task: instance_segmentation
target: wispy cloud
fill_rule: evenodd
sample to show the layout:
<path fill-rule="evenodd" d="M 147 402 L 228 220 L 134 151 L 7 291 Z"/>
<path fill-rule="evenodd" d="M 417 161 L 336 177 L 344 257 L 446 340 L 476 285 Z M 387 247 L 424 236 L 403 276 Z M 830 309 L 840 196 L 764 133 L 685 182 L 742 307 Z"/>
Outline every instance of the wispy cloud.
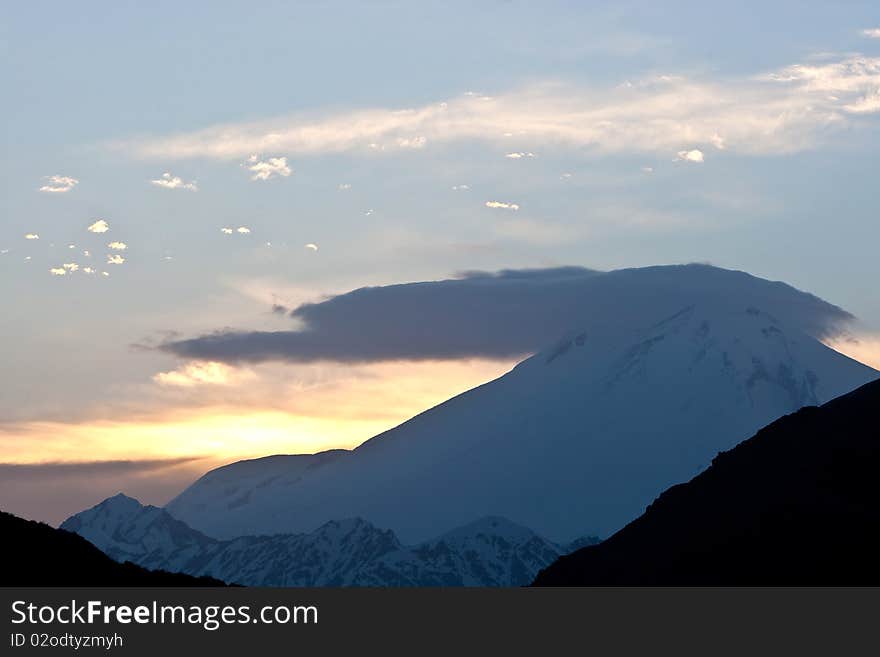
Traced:
<path fill-rule="evenodd" d="M 880 39 L 880 28 L 871 28 L 862 30 L 862 35 L 868 38 L 875 39 Z"/>
<path fill-rule="evenodd" d="M 65 193 L 69 191 L 79 183 L 79 180 L 68 176 L 52 175 L 43 178 L 49 182 L 39 188 L 39 191 L 47 193 Z"/>
<path fill-rule="evenodd" d="M 489 208 L 500 209 L 508 209 L 516 211 L 520 209 L 519 204 L 492 200 L 485 202 L 485 206 Z"/>
<path fill-rule="evenodd" d="M 167 386 L 188 387 L 203 385 L 230 385 L 240 382 L 244 379 L 253 378 L 253 374 L 247 370 L 233 367 L 219 362 L 205 362 L 193 361 L 171 371 L 165 372 L 160 372 L 153 376 L 153 380 L 158 384 Z"/>
<path fill-rule="evenodd" d="M 317 252 L 319 249 L 318 245 L 313 243 L 308 243 L 304 245 L 305 249 Z"/>
<path fill-rule="evenodd" d="M 29 234 L 25 234 L 24 238 L 27 240 L 39 240 L 40 238 L 41 237 L 37 234 L 33 233 L 27 233 Z"/>
<path fill-rule="evenodd" d="M 829 127 L 842 126 L 852 117 L 867 114 L 872 106 L 864 100 L 873 96 L 880 85 L 880 58 L 847 54 L 790 66 L 750 76 L 724 79 L 656 76 L 644 81 L 606 87 L 586 87 L 558 83 L 537 85 L 487 98 L 467 95 L 414 108 L 375 108 L 331 114 L 301 115 L 262 122 L 221 125 L 182 135 L 125 143 L 135 155 L 150 158 L 240 158 L 256 152 L 285 151 L 299 155 L 347 152 L 384 153 L 460 140 L 501 141 L 505 134 L 516 135 L 524 145 L 589 147 L 599 152 L 647 152 L 673 154 L 685 148 L 721 148 L 749 154 L 775 154 L 802 150 L 816 144 Z M 263 161 L 253 157 L 247 162 L 259 179 L 267 179 L 287 166 L 282 157 Z"/>
<path fill-rule="evenodd" d="M 534 153 L 530 152 L 513 152 L 505 154 L 505 157 L 509 159 L 514 159 L 533 158 L 535 157 Z"/>
<path fill-rule="evenodd" d="M 184 182 L 179 176 L 173 176 L 170 172 L 166 172 L 158 179 L 151 180 L 151 184 L 168 189 L 181 189 L 191 191 L 199 191 L 195 180 L 188 182 Z"/>
<path fill-rule="evenodd" d="M 288 165 L 286 157 L 271 157 L 265 160 L 260 160 L 257 155 L 252 154 L 247 160 L 245 164 L 246 168 L 255 174 L 250 178 L 255 181 L 260 180 L 265 181 L 277 176 L 284 177 L 288 177 L 292 174 L 292 170 Z"/>
<path fill-rule="evenodd" d="M 87 230 L 93 233 L 104 233 L 109 230 L 109 226 L 108 222 L 102 219 L 99 219 L 89 226 Z"/>

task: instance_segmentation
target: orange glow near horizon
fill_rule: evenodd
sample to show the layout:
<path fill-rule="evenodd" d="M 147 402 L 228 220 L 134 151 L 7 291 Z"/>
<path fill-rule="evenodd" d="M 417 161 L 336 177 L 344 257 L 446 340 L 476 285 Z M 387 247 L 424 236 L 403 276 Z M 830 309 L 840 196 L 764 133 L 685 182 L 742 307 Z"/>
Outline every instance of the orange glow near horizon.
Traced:
<path fill-rule="evenodd" d="M 230 374 L 231 385 L 186 386 L 187 397 L 182 399 L 178 388 L 171 391 L 152 383 L 159 396 L 144 398 L 142 408 L 127 417 L 104 417 L 71 422 L 36 420 L 0 426 L 0 446 L 6 463 L 22 464 L 196 457 L 218 463 L 281 453 L 310 453 L 336 448 L 353 448 L 368 439 L 461 392 L 492 379 L 509 370 L 511 363 L 487 361 L 387 363 L 355 367 L 322 365 L 317 382 L 292 381 L 285 367 L 254 368 L 240 378 Z M 195 398 L 199 402 L 188 409 L 178 403 Z M 169 392 L 178 405 L 168 405 Z"/>

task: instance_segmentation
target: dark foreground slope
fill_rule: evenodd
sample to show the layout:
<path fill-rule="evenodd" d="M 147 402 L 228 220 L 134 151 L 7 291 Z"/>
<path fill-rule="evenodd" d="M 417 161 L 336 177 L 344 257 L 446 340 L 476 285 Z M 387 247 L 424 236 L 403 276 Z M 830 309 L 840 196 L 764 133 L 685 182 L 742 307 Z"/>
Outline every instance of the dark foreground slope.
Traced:
<path fill-rule="evenodd" d="M 875 381 L 819 407 L 808 407 L 778 420 L 731 450 L 718 455 L 707 470 L 689 482 L 669 488 L 634 521 L 602 543 L 564 556 L 539 573 L 534 585 L 880 585 L 880 381 Z"/>
<path fill-rule="evenodd" d="M 0 511 L 0 537 L 2 537 L 4 557 L 0 563 L 0 586 L 222 586 L 221 581 L 206 577 L 197 577 L 160 571 L 152 571 L 130 563 L 117 563 L 83 538 L 71 532 L 53 528 L 45 524 L 28 520 Z"/>

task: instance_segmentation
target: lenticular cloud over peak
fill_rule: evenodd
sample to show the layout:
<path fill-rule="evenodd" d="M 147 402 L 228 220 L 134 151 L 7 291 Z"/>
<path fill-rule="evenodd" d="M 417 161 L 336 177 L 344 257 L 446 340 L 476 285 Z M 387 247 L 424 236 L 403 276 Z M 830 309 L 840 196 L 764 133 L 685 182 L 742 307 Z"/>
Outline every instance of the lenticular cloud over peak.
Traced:
<path fill-rule="evenodd" d="M 303 304 L 290 313 L 302 328 L 275 332 L 227 330 L 163 344 L 162 349 L 182 357 L 232 363 L 270 361 L 307 362 L 322 361 L 355 362 L 470 358 L 474 357 L 503 359 L 528 355 L 573 332 L 617 325 L 646 328 L 684 307 L 695 305 L 737 309 L 755 308 L 772 315 L 777 321 L 819 339 L 833 335 L 853 316 L 838 307 L 784 283 L 765 280 L 745 273 L 699 264 L 645 267 L 604 272 L 579 267 L 469 272 L 452 279 L 361 288 L 319 302 Z"/>

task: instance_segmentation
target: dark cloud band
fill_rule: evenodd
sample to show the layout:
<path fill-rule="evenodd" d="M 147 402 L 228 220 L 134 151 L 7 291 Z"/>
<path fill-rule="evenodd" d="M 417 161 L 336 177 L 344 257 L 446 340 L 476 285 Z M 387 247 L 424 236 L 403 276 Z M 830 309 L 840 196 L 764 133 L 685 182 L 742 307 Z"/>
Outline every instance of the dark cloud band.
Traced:
<path fill-rule="evenodd" d="M 190 339 L 169 341 L 160 348 L 182 357 L 234 363 L 274 360 L 296 362 L 328 361 L 355 362 L 467 358 L 508 358 L 530 354 L 568 333 L 599 324 L 649 325 L 688 304 L 707 303 L 744 308 L 753 305 L 818 338 L 833 332 L 837 324 L 852 318 L 848 312 L 783 283 L 767 281 L 742 272 L 695 264 L 628 269 L 604 272 L 577 267 L 530 270 L 507 270 L 495 273 L 468 272 L 455 279 L 363 288 L 316 303 L 303 304 L 290 313 L 304 329 L 272 332 L 222 331 Z"/>

